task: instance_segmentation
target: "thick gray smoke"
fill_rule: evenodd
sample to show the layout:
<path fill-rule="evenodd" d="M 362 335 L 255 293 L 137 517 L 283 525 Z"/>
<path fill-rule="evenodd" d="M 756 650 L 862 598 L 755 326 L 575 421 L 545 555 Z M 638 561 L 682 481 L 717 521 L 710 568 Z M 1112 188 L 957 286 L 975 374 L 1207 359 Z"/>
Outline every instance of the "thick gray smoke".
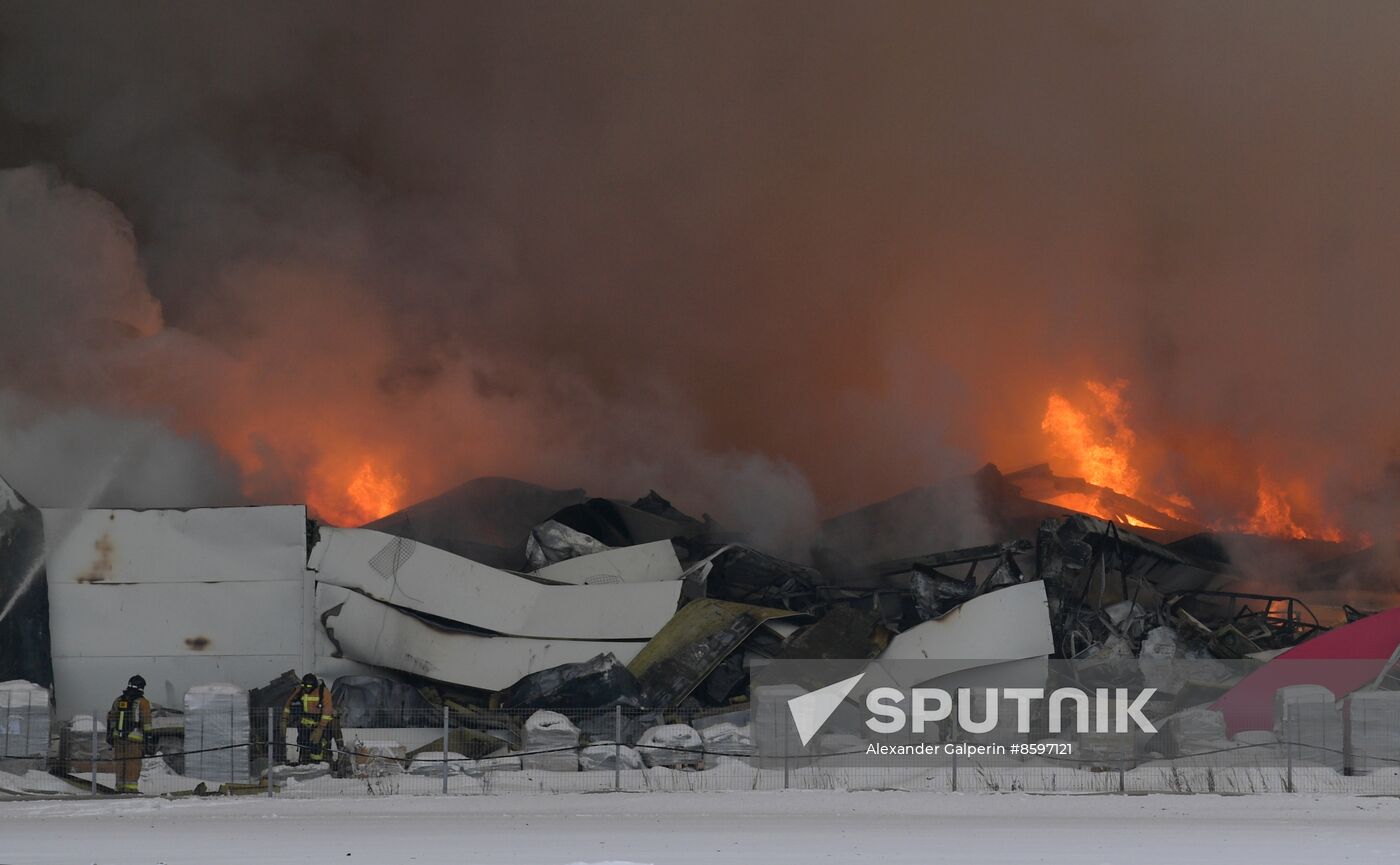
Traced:
<path fill-rule="evenodd" d="M 254 500 L 311 498 L 329 512 L 354 513 L 343 489 L 364 465 L 422 497 L 475 474 L 506 474 L 620 494 L 666 485 L 682 507 L 734 513 L 790 537 L 809 519 L 994 460 L 1010 468 L 1044 458 L 1039 420 L 1047 393 L 1091 378 L 1128 378 L 1149 478 L 1219 514 L 1249 511 L 1259 466 L 1318 485 L 1329 509 L 1346 518 L 1396 450 L 1400 405 L 1385 390 L 1399 368 L 1400 246 L 1399 8 L 1393 4 L 799 3 L 642 4 L 9 4 L 0 9 L 0 167 L 0 303 L 4 388 L 64 413 L 76 407 L 159 421 L 178 437 L 202 439 L 239 466 L 242 493 Z"/>

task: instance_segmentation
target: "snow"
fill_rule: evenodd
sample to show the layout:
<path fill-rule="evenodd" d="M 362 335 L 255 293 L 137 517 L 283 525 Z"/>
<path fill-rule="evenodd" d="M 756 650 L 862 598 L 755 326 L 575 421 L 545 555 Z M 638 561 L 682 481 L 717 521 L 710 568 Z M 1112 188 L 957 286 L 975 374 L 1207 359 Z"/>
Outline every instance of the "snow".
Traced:
<path fill-rule="evenodd" d="M 23 680 L 9 680 L 0 683 L 0 692 L 46 692 L 46 690 L 40 685 Z"/>
<path fill-rule="evenodd" d="M 442 775 L 444 759 L 447 761 L 447 771 L 462 773 L 466 772 L 469 761 L 464 755 L 454 752 L 448 752 L 445 758 L 443 752 L 439 751 L 422 752 L 415 756 L 408 768 L 408 773 L 416 775 Z"/>
<path fill-rule="evenodd" d="M 106 732 L 105 722 L 95 720 L 91 715 L 75 715 L 72 719 L 69 726 L 72 731 L 76 733 L 91 733 L 96 725 L 96 731 L 101 734 Z"/>
<path fill-rule="evenodd" d="M 494 795 L 297 800 L 253 798 L 0 802 L 0 862 L 199 865 L 234 860 L 270 865 L 318 865 L 322 863 L 456 863 L 553 865 L 623 863 L 642 865 L 866 863 L 991 863 L 1031 861 L 1056 865 L 1246 861 L 1276 865 L 1391 861 L 1400 838 L 1400 801 L 1390 798 L 1291 795 L 1219 796 L 1056 796 L 813 791 L 714 794 Z"/>

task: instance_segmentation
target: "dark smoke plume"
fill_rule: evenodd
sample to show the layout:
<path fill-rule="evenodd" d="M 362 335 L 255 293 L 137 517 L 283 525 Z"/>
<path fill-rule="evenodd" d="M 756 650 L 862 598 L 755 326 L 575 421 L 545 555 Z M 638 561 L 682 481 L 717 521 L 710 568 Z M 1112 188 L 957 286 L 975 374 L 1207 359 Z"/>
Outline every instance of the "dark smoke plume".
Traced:
<path fill-rule="evenodd" d="M 0 365 L 7 398 L 69 418 L 77 410 L 153 423 L 208 455 L 201 476 L 222 496 L 231 460 L 240 496 L 259 501 L 308 499 L 333 516 L 354 517 L 347 483 L 422 498 L 474 474 L 505 474 L 621 495 L 657 486 L 691 509 L 711 508 L 791 538 L 814 518 L 995 460 L 1010 469 L 1045 457 L 1039 422 L 1048 392 L 1093 378 L 1127 378 L 1149 479 L 1221 514 L 1248 511 L 1259 466 L 1315 483 L 1329 509 L 1360 525 L 1366 495 L 1396 451 L 1400 406 L 1386 388 L 1400 368 L 1400 244 L 1399 7 L 1388 3 L 1168 3 L 269 4 L 9 2 L 0 9 Z"/>

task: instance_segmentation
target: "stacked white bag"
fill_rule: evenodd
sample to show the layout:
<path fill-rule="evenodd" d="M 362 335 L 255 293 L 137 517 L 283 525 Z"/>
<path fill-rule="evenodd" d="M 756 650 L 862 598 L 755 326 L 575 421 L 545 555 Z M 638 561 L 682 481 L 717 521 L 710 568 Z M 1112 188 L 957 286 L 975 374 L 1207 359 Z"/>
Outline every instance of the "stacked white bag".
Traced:
<path fill-rule="evenodd" d="M 626 769 L 643 769 L 643 761 L 637 751 L 628 746 L 609 741 L 593 743 L 581 751 L 579 759 L 581 769 L 585 771 Z"/>
<path fill-rule="evenodd" d="M 704 743 L 701 736 L 693 727 L 683 724 L 672 724 L 652 727 L 645 731 L 638 743 L 642 757 L 648 767 L 661 766 L 691 766 L 703 763 Z"/>
<path fill-rule="evenodd" d="M 740 725 L 730 722 L 721 722 L 699 730 L 705 750 L 716 754 L 728 756 L 750 756 L 755 752 L 751 726 L 747 724 Z"/>
<path fill-rule="evenodd" d="M 48 753 L 50 732 L 49 691 L 41 686 L 24 680 L 13 680 L 0 683 L 0 757 L 15 758 L 44 757 Z"/>
<path fill-rule="evenodd" d="M 525 723 L 522 744 L 521 764 L 523 769 L 576 772 L 579 768 L 578 748 L 581 732 L 566 716 L 546 710 L 540 710 L 531 715 Z M 530 753 L 544 751 L 551 753 Z"/>
<path fill-rule="evenodd" d="M 249 699 L 248 691 L 233 684 L 220 683 L 195 686 L 187 692 L 184 699 L 185 754 L 185 776 L 216 783 L 248 783 L 250 776 L 250 747 L 229 747 L 251 742 Z"/>

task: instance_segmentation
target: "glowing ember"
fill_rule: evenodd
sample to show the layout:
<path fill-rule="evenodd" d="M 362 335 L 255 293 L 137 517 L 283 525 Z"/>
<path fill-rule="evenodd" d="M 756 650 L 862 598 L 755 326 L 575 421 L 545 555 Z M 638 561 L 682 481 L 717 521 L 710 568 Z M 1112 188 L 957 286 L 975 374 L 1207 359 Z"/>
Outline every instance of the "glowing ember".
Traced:
<path fill-rule="evenodd" d="M 1154 529 L 1160 529 L 1160 527 L 1139 519 L 1129 514 L 1124 514 L 1123 519 L 1130 525 L 1136 527 Z"/>
<path fill-rule="evenodd" d="M 1134 527 L 1153 529 L 1160 529 L 1161 527 L 1127 513 L 1118 512 L 1103 502 L 1101 495 L 1097 493 L 1084 493 L 1068 492 L 1045 499 L 1046 503 L 1098 517 L 1102 519 L 1124 523 Z"/>

